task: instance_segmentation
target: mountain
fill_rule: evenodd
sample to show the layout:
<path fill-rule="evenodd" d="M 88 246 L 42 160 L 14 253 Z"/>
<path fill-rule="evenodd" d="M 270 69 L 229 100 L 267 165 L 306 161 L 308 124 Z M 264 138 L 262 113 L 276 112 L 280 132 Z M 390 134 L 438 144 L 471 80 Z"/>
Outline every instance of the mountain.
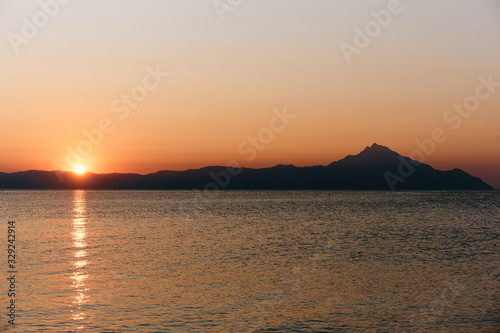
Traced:
<path fill-rule="evenodd" d="M 0 189 L 153 189 L 217 189 L 288 190 L 493 190 L 491 186 L 459 169 L 444 171 L 437 170 L 426 164 L 421 164 L 407 157 L 402 156 L 388 148 L 374 143 L 356 155 L 351 155 L 325 166 L 297 167 L 290 165 L 279 165 L 269 168 L 258 169 L 244 168 L 233 168 L 217 166 L 183 171 L 161 171 L 147 175 L 131 174 L 99 174 L 89 173 L 78 175 L 72 172 L 50 171 L 39 171 L 35 170 L 13 173 L 0 173 Z"/>

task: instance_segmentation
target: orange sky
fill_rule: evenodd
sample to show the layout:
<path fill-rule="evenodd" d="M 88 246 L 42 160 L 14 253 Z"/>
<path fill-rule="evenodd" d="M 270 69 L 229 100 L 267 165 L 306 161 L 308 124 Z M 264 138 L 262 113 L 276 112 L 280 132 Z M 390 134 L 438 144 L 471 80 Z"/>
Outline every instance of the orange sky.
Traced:
<path fill-rule="evenodd" d="M 476 94 L 481 76 L 500 83 L 500 4 L 493 0 L 478 1 L 400 2 L 398 14 L 391 14 L 391 21 L 348 61 L 341 49 L 342 42 L 354 45 L 355 27 L 362 29 L 374 18 L 372 11 L 388 10 L 389 1 L 348 1 L 318 0 L 313 3 L 305 0 L 245 1 L 220 17 L 210 1 L 78 1 L 51 7 L 53 15 L 27 39 L 25 23 L 44 18 L 39 3 L 21 4 L 12 0 L 0 2 L 0 155 L 0 171 L 9 172 L 31 169 L 53 170 L 58 164 L 63 169 L 73 169 L 75 165 L 68 163 L 68 149 L 88 149 L 78 162 L 93 172 L 152 172 L 166 169 L 179 170 L 226 163 L 234 159 L 244 166 L 263 167 L 280 163 L 300 166 L 326 164 L 360 151 L 375 141 L 407 156 L 417 148 L 415 141 L 431 138 L 432 129 L 442 128 L 448 136 L 424 161 L 439 169 L 461 168 L 500 189 L 500 87 L 496 87 L 467 117 L 445 112 Z M 270 139 L 264 135 L 277 110 L 286 110 L 295 117 Z M 97 129 L 104 120 L 108 132 L 89 145 L 83 132 Z M 143 99 L 131 108 L 122 101 L 123 96 L 134 92 Z M 251 137 L 260 134 L 266 139 L 252 155 L 249 151 Z M 155 79 L 150 72 L 156 69 L 170 74 Z"/>

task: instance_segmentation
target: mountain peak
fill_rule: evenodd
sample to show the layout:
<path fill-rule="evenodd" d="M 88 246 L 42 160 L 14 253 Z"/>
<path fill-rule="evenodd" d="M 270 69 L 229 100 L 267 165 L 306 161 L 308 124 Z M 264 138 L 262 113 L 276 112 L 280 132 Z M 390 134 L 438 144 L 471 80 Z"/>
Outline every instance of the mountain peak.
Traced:
<path fill-rule="evenodd" d="M 385 146 L 377 144 L 378 143 L 373 143 L 372 146 L 366 146 L 366 148 L 360 153 L 371 152 L 390 152 L 395 153 L 391 149 Z"/>
<path fill-rule="evenodd" d="M 366 146 L 366 148 L 357 155 L 349 155 L 342 159 L 336 162 L 334 162 L 329 166 L 346 167 L 373 166 L 387 165 L 390 164 L 399 163 L 397 157 L 401 155 L 385 146 L 380 145 L 376 143 L 373 143 L 372 146 Z"/>

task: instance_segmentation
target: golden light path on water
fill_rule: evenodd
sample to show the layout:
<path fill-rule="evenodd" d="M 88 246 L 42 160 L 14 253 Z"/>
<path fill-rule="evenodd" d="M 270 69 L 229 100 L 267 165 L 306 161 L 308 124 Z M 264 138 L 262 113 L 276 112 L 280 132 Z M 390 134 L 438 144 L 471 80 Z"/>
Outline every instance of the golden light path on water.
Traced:
<path fill-rule="evenodd" d="M 71 309 L 73 322 L 78 325 L 78 329 L 83 329 L 85 327 L 82 322 L 87 317 L 85 313 L 82 309 L 82 305 L 88 302 L 88 295 L 85 293 L 89 290 L 86 286 L 86 281 L 88 277 L 88 273 L 86 267 L 88 263 L 87 259 L 86 244 L 86 193 L 82 190 L 78 190 L 74 192 L 73 205 L 73 230 L 72 234 L 73 242 L 73 253 L 74 259 L 72 263 L 72 273 L 71 278 L 73 281 L 72 285 L 76 293 L 73 300 Z"/>

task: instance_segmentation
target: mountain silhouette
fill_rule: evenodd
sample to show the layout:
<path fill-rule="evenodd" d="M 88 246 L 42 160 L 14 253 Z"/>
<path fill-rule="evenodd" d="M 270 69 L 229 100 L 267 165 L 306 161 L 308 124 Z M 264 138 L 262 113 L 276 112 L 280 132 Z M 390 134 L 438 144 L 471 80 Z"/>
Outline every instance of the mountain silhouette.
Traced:
<path fill-rule="evenodd" d="M 373 144 L 356 155 L 351 155 L 325 166 L 297 167 L 290 165 L 277 165 L 273 167 L 260 169 L 244 168 L 233 169 L 221 166 L 207 167 L 182 171 L 161 171 L 145 175 L 126 173 L 101 174 L 89 173 L 78 175 L 72 172 L 34 170 L 14 173 L 0 173 L 0 189 L 193 189 L 206 190 L 227 189 L 275 190 L 493 190 L 491 186 L 459 169 L 444 171 L 437 170 L 428 165 L 403 156 L 384 146 Z"/>
<path fill-rule="evenodd" d="M 362 152 L 357 155 L 347 155 L 344 159 L 331 163 L 328 167 L 366 167 L 385 166 L 389 166 L 394 164 L 398 164 L 397 157 L 401 155 L 384 146 L 379 145 L 375 143 L 371 147 L 367 146 Z"/>

